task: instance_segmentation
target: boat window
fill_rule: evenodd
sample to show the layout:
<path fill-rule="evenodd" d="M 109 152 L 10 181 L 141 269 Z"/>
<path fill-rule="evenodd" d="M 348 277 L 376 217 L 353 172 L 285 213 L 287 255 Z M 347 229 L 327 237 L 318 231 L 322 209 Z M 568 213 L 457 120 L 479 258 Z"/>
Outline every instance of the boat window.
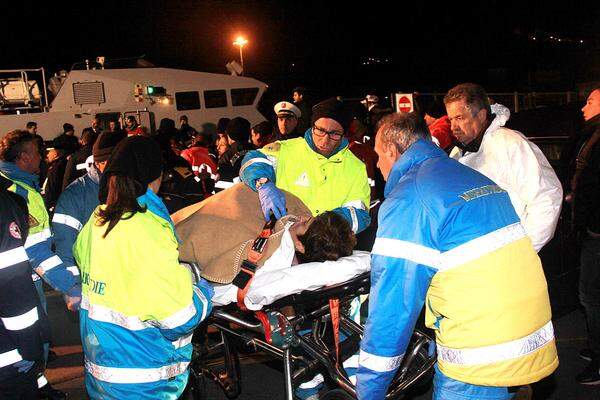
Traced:
<path fill-rule="evenodd" d="M 259 88 L 241 88 L 239 89 L 231 89 L 232 106 L 243 106 L 252 105 L 258 93 Z"/>
<path fill-rule="evenodd" d="M 227 105 L 226 90 L 205 90 L 204 93 L 205 108 L 211 108 L 226 107 Z"/>
<path fill-rule="evenodd" d="M 175 95 L 176 105 L 176 109 L 180 111 L 183 110 L 195 110 L 201 108 L 200 101 L 200 96 L 198 91 L 192 91 L 188 92 L 176 92 Z"/>

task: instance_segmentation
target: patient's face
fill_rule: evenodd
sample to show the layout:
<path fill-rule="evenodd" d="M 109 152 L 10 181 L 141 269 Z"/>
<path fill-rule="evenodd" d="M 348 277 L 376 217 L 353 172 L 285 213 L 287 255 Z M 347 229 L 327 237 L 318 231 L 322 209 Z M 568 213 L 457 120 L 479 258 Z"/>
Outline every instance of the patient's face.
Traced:
<path fill-rule="evenodd" d="M 301 236 L 305 234 L 310 226 L 314 222 L 314 217 L 310 216 L 301 216 L 289 229 L 291 235 L 293 239 L 296 251 L 304 252 L 304 248 L 298 239 L 298 236 Z"/>

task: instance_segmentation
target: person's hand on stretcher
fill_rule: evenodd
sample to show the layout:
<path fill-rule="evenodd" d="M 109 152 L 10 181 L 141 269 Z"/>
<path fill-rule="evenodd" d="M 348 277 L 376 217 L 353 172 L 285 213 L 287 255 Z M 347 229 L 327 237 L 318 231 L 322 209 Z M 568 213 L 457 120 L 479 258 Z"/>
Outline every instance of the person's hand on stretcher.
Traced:
<path fill-rule="evenodd" d="M 285 195 L 279 188 L 277 188 L 273 182 L 266 180 L 267 181 L 257 183 L 258 189 L 258 193 L 262 211 L 266 222 L 269 221 L 271 212 L 273 213 L 276 219 L 279 219 L 287 214 Z"/>

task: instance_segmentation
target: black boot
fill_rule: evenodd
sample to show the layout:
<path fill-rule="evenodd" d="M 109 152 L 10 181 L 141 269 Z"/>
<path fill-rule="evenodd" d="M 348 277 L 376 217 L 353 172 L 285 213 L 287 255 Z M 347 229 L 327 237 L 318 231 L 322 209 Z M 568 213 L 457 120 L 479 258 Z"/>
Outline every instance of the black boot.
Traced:
<path fill-rule="evenodd" d="M 595 359 L 595 354 L 591 349 L 587 348 L 583 348 L 579 353 L 579 357 L 587 361 L 591 361 L 594 357 Z"/>
<path fill-rule="evenodd" d="M 38 399 L 43 400 L 63 400 L 67 398 L 67 394 L 59 390 L 54 389 L 49 383 L 38 389 Z"/>
<path fill-rule="evenodd" d="M 586 385 L 600 385 L 600 363 L 596 360 L 592 360 L 584 370 L 576 377 L 576 381 L 581 384 Z"/>

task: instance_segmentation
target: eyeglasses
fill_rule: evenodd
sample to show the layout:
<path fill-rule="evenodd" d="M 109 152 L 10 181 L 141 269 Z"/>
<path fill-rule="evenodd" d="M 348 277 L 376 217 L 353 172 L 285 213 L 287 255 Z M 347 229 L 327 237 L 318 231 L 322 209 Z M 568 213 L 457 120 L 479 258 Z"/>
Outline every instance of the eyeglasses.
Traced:
<path fill-rule="evenodd" d="M 322 128 L 315 125 L 313 125 L 313 131 L 316 135 L 320 137 L 324 137 L 325 135 L 329 135 L 330 138 L 334 140 L 338 140 L 342 138 L 344 133 L 343 131 L 328 131 Z"/>

